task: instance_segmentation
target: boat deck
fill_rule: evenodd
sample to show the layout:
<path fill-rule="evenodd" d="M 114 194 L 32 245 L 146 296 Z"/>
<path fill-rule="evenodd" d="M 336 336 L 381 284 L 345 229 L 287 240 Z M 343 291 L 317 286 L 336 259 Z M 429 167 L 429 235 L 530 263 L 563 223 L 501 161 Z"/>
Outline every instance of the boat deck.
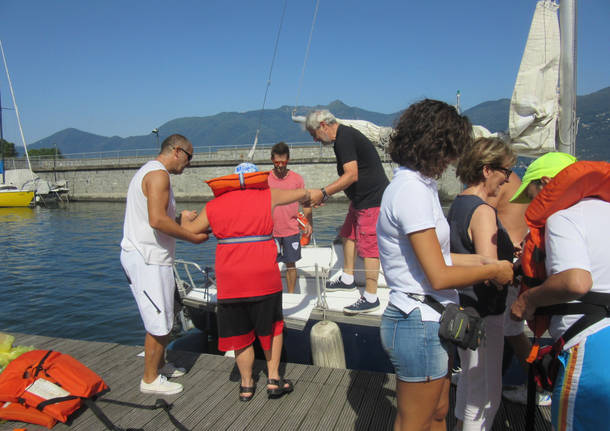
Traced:
<path fill-rule="evenodd" d="M 297 430 L 392 430 L 396 410 L 395 379 L 394 374 L 324 368 L 302 364 L 282 363 L 282 372 L 295 383 L 295 392 L 277 400 L 267 400 L 265 389 L 264 361 L 256 361 L 255 372 L 259 379 L 257 392 L 251 402 L 243 403 L 238 400 L 239 377 L 233 358 L 180 351 L 168 351 L 168 358 L 188 369 L 187 375 L 175 380 L 184 384 L 185 390 L 179 395 L 164 397 L 173 404 L 170 413 L 189 430 L 260 430 L 264 429 Z M 106 399 L 149 405 L 154 404 L 158 396 L 141 394 L 138 389 L 143 368 L 142 347 L 13 333 L 15 337 L 14 345 L 31 345 L 38 349 L 53 349 L 73 356 L 102 376 L 112 390 L 96 402 L 116 425 L 122 428 L 141 428 L 145 430 L 168 430 L 175 429 L 168 417 L 162 410 L 144 410 L 102 402 Z M 492 430 L 522 430 L 525 426 L 525 406 L 503 401 Z M 101 430 L 105 429 L 89 409 L 83 409 L 74 414 L 68 424 L 57 423 L 54 430 Z M 551 430 L 549 421 L 550 407 L 538 408 L 535 430 Z M 0 430 L 11 430 L 21 425 L 14 422 L 0 423 Z M 449 413 L 447 429 L 452 430 L 456 419 Z M 23 424 L 30 431 L 47 429 L 36 425 Z M 451 413 L 456 389 L 451 387 Z"/>

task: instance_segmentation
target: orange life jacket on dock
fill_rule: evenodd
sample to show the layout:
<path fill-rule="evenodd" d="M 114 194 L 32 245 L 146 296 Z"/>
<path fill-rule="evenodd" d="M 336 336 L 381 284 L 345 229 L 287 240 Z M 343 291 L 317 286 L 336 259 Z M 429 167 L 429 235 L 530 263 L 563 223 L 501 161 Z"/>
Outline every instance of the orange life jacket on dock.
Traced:
<path fill-rule="evenodd" d="M 71 356 L 50 350 L 34 350 L 21 355 L 10 363 L 0 375 L 0 402 L 4 402 L 4 408 L 0 408 L 0 418 L 40 424 L 51 428 L 55 420 L 66 422 L 69 416 L 82 406 L 83 398 L 89 398 L 109 389 L 101 377 Z"/>
<path fill-rule="evenodd" d="M 268 181 L 269 171 L 259 171 L 247 173 L 232 174 L 208 180 L 206 182 L 212 190 L 215 197 L 217 197 L 225 193 L 236 190 L 251 189 L 264 189 L 269 188 Z"/>
<path fill-rule="evenodd" d="M 540 192 L 530 204 L 525 215 L 530 231 L 525 239 L 521 261 L 521 265 L 523 272 L 521 287 L 521 292 L 542 284 L 547 277 L 545 265 L 545 226 L 549 217 L 556 212 L 570 207 L 587 197 L 600 199 L 610 203 L 610 162 L 579 161 L 568 166 L 558 173 Z M 540 337 L 548 329 L 551 315 L 536 315 L 533 320 L 527 322 L 536 337 Z"/>

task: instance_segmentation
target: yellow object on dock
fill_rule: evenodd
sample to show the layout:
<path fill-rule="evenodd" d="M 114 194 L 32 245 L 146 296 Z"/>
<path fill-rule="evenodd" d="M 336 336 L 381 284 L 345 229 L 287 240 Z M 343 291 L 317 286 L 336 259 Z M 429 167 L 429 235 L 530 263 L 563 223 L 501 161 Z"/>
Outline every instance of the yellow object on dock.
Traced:
<path fill-rule="evenodd" d="M 14 340 L 14 336 L 0 332 L 0 352 L 7 352 L 11 350 L 12 344 Z"/>

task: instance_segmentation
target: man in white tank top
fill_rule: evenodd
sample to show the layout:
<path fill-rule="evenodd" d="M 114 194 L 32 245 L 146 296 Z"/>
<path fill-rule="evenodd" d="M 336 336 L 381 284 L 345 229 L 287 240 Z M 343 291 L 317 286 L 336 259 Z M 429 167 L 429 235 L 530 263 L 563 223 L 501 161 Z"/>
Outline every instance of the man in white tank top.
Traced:
<path fill-rule="evenodd" d="M 193 211 L 183 211 L 180 218 L 176 219 L 176 207 L 169 174 L 181 174 L 189 164 L 193 153 L 192 144 L 182 135 L 174 134 L 164 140 L 159 154 L 156 159 L 148 162 L 139 169 L 130 182 L 127 195 L 123 235 L 121 243 L 121 263 L 124 269 L 146 330 L 144 375 L 140 383 L 140 392 L 170 395 L 182 391 L 182 384 L 167 381 L 167 377 L 178 377 L 184 374 L 184 369 L 178 369 L 169 363 L 165 364 L 165 348 L 168 342 L 174 319 L 173 311 L 175 283 L 172 266 L 174 259 L 176 238 L 199 244 L 209 238 L 206 233 L 196 234 L 189 232 L 180 225 L 181 217 L 191 219 L 198 215 Z"/>

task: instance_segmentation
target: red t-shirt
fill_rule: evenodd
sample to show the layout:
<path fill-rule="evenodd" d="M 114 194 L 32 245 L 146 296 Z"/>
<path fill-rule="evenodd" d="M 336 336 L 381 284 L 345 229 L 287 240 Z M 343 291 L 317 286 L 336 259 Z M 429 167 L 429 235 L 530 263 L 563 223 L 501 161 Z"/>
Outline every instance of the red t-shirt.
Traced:
<path fill-rule="evenodd" d="M 277 256 L 277 248 L 274 241 L 270 239 L 265 241 L 217 245 L 215 266 L 218 300 L 256 297 L 275 293 L 282 290 L 282 281 L 276 260 Z M 269 189 L 260 190 L 246 189 L 226 193 L 210 201 L 206 206 L 206 213 L 213 232 L 217 239 L 250 236 L 271 235 L 273 227 L 271 212 L 271 194 Z"/>
<path fill-rule="evenodd" d="M 273 234 L 274 237 L 285 237 L 298 234 L 300 230 L 297 217 L 299 206 L 298 201 L 287 205 L 276 206 L 273 213 L 273 219 L 274 223 Z M 273 170 L 271 170 L 268 179 L 268 183 L 270 188 L 289 190 L 304 188 L 304 182 L 302 177 L 298 174 L 290 170 L 284 178 L 280 179 L 276 176 Z"/>

